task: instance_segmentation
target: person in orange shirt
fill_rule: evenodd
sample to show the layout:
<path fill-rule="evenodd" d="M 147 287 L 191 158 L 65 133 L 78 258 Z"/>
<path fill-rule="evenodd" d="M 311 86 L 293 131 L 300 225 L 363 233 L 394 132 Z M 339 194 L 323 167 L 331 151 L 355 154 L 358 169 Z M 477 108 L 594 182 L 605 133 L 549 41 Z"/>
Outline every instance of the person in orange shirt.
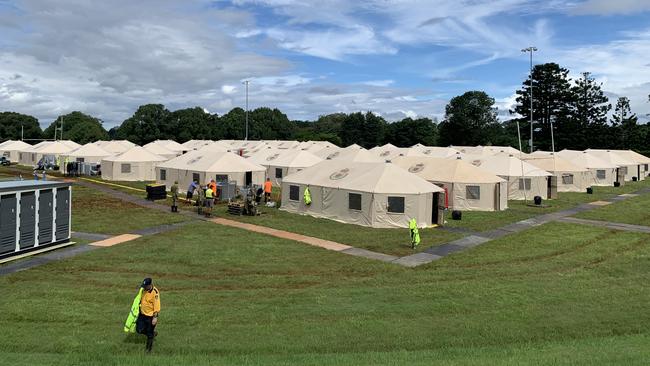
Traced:
<path fill-rule="evenodd" d="M 158 289 L 154 287 L 151 278 L 145 278 L 142 283 L 143 291 L 140 304 L 140 312 L 136 322 L 136 329 L 137 333 L 147 335 L 146 351 L 150 353 L 153 345 L 154 337 L 158 334 L 155 330 L 157 323 L 161 307 L 160 304 L 160 295 Z"/>
<path fill-rule="evenodd" d="M 265 196 L 264 200 L 266 204 L 269 200 L 270 200 L 272 191 L 272 184 L 270 180 L 270 178 L 267 178 L 265 183 L 264 184 L 264 194 Z"/>
<path fill-rule="evenodd" d="M 211 180 L 210 185 L 209 183 L 209 188 L 211 189 L 213 193 L 213 196 L 216 200 L 217 196 L 217 185 L 215 181 L 216 180 Z"/>

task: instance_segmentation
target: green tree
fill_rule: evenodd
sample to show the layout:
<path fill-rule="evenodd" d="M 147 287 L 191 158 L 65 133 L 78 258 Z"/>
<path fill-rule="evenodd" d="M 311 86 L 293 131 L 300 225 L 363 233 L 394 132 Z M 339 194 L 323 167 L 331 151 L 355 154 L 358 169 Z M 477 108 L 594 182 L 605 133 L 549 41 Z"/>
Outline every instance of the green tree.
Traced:
<path fill-rule="evenodd" d="M 607 115 L 611 108 L 609 100 L 604 94 L 602 90 L 602 84 L 596 82 L 589 72 L 585 72 L 577 79 L 575 85 L 570 89 L 573 95 L 572 100 L 572 118 L 571 129 L 567 131 L 564 129 L 558 129 L 559 138 L 558 141 L 564 141 L 563 145 L 570 145 L 574 148 L 580 149 L 593 148 L 606 148 L 612 146 L 612 137 L 610 129 L 607 123 Z"/>
<path fill-rule="evenodd" d="M 494 105 L 495 101 L 486 93 L 482 91 L 469 91 L 461 95 L 452 98 L 446 108 L 445 120 L 439 126 L 439 138 L 441 146 L 458 145 L 487 145 L 493 143 L 488 139 L 489 133 L 499 126 L 497 115 L 497 109 Z"/>
<path fill-rule="evenodd" d="M 387 126 L 386 121 L 381 117 L 376 115 L 371 112 L 364 114 L 360 112 L 348 114 L 342 122 L 340 135 L 343 146 L 348 146 L 355 143 L 366 148 L 371 148 L 379 145 L 383 142 L 385 130 Z"/>
<path fill-rule="evenodd" d="M 437 143 L 437 124 L 432 120 L 428 118 L 420 118 L 414 119 L 410 118 L 406 118 L 401 120 L 387 125 L 385 137 L 383 142 L 392 144 L 399 147 L 409 147 L 419 143 L 428 146 L 435 146 Z"/>
<path fill-rule="evenodd" d="M 143 145 L 158 139 L 171 138 L 169 135 L 166 135 L 166 128 L 162 126 L 169 121 L 170 112 L 161 104 L 147 104 L 139 107 L 133 116 L 124 121 L 119 128 L 116 135 L 118 139 L 126 139 L 139 145 Z"/>
<path fill-rule="evenodd" d="M 644 142 L 644 132 L 642 127 L 638 125 L 638 120 L 637 115 L 631 112 L 630 102 L 627 97 L 619 97 L 616 104 L 615 110 L 612 116 L 611 123 L 616 135 L 615 147 L 625 149 L 645 149 Z"/>
<path fill-rule="evenodd" d="M 262 139 L 275 140 L 288 140 L 293 138 L 297 128 L 294 122 L 290 121 L 286 115 L 276 108 L 273 109 L 265 107 L 261 107 L 254 110 L 249 113 L 249 139 L 256 140 Z"/>
<path fill-rule="evenodd" d="M 567 143 L 566 139 L 576 133 L 576 128 L 569 125 L 575 121 L 570 118 L 570 110 L 573 96 L 568 75 L 569 71 L 555 63 L 547 63 L 534 66 L 532 74 L 533 100 L 533 117 L 535 130 L 533 142 L 536 149 L 550 150 L 551 144 L 551 123 L 554 123 L 555 131 L 559 132 L 566 128 L 567 134 L 560 134 L 557 136 L 563 141 L 560 145 Z M 516 106 L 509 112 L 519 114 L 519 120 L 522 144 L 530 149 L 530 133 L 530 95 L 531 77 L 529 76 L 523 83 L 523 87 L 517 91 Z"/>
<path fill-rule="evenodd" d="M 160 126 L 162 136 L 166 139 L 172 139 L 180 143 L 195 139 L 199 139 L 203 140 L 212 138 L 212 132 L 216 123 L 217 118 L 200 107 L 195 107 L 191 108 L 187 108 L 174 111 L 169 114 L 166 121 Z"/>
<path fill-rule="evenodd" d="M 42 138 L 42 131 L 38 121 L 35 117 L 14 112 L 5 111 L 0 113 L 0 141 L 10 140 L 20 140 L 22 136 L 26 139 L 38 139 Z"/>
<path fill-rule="evenodd" d="M 80 144 L 84 144 L 100 140 L 108 140 L 109 136 L 107 132 L 102 125 L 103 122 L 99 119 L 75 110 L 74 112 L 58 117 L 49 127 L 44 130 L 43 135 L 45 139 L 62 139 L 75 141 Z"/>

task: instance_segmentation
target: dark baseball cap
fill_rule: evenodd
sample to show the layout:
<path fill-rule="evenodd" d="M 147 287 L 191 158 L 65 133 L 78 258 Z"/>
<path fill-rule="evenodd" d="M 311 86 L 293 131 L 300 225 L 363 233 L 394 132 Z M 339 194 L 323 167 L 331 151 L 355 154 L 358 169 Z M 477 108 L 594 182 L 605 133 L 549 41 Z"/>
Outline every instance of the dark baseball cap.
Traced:
<path fill-rule="evenodd" d="M 152 279 L 148 277 L 146 278 L 142 281 L 142 283 L 141 287 L 145 287 L 151 285 L 152 283 Z"/>

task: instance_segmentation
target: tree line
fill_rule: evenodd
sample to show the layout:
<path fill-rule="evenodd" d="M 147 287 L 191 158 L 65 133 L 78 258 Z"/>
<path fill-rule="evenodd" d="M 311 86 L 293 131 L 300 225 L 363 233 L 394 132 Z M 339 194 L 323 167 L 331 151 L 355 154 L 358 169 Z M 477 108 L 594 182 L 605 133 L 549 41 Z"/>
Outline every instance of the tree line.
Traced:
<path fill-rule="evenodd" d="M 532 73 L 517 91 L 516 105 L 508 112 L 511 118 L 501 121 L 493 98 L 483 91 L 469 91 L 451 99 L 446 107 L 444 119 L 440 122 L 433 118 L 407 118 L 391 123 L 373 112 L 337 113 L 321 116 L 315 121 L 291 121 L 281 110 L 262 107 L 249 111 L 248 139 L 291 140 L 326 140 L 343 147 L 354 143 L 368 148 L 388 143 L 405 148 L 418 143 L 429 146 L 450 146 L 497 145 L 519 147 L 518 131 L 525 151 L 530 151 L 530 87 L 533 87 L 532 111 L 534 124 L 534 150 L 551 150 L 553 143 L 556 150 L 595 148 L 630 149 L 647 152 L 650 126 L 638 123 L 638 117 L 631 111 L 628 97 L 620 97 L 613 107 L 602 90 L 602 86 L 588 73 L 583 73 L 573 80 L 569 75 L 569 71 L 554 62 L 534 66 Z M 46 130 L 41 130 L 37 119 L 31 116 L 10 112 L 0 113 L 0 139 L 50 139 L 56 136 L 82 143 L 110 139 L 126 139 L 141 145 L 159 139 L 171 139 L 182 142 L 193 139 L 244 139 L 246 112 L 241 108 L 235 108 L 223 115 L 211 114 L 199 107 L 171 111 L 161 104 L 147 104 L 139 107 L 134 114 L 119 125 L 107 131 L 100 119 L 77 111 L 58 117 Z"/>

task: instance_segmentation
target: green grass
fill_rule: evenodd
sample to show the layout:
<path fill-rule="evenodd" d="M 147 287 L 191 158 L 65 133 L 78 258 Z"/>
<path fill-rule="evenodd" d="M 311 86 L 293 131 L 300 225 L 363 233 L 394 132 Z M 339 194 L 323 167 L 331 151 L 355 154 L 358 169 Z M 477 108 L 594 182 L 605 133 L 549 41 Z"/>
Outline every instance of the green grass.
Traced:
<path fill-rule="evenodd" d="M 546 207 L 533 207 L 529 206 L 532 202 L 526 203 L 522 201 L 509 201 L 507 210 L 496 212 L 488 212 L 466 211 L 462 212 L 462 220 L 458 221 L 452 220 L 450 211 L 446 217 L 448 227 L 459 227 L 479 231 L 485 231 L 490 230 L 518 221 L 528 219 L 535 216 L 567 209 L 586 203 L 611 198 L 617 195 L 633 192 L 646 187 L 650 187 L 650 179 L 638 182 L 628 182 L 622 187 L 593 187 L 593 194 L 568 192 L 564 193 L 559 193 L 559 198 L 555 200 L 544 200 L 543 202 Z"/>
<path fill-rule="evenodd" d="M 149 227 L 186 221 L 188 219 L 181 215 L 173 215 L 141 207 L 112 197 L 99 191 L 74 184 L 72 196 L 73 197 L 72 230 L 74 231 L 109 234 L 121 234 Z"/>
<path fill-rule="evenodd" d="M 646 364 L 650 351 L 648 302 L 650 297 L 645 285 L 650 278 L 650 236 L 560 223 L 549 224 L 504 238 L 415 269 L 367 260 L 209 223 L 197 223 L 163 235 L 151 236 L 0 278 L 0 328 L 0 360 L 10 365 L 104 365 L 109 364 L 132 365 L 286 365 L 290 364 L 327 365 L 429 365 L 433 364 L 494 365 L 551 364 L 555 365 Z M 162 307 L 158 336 L 152 357 L 143 356 L 143 338 L 122 335 L 121 328 L 139 281 L 150 274 L 161 291 Z"/>
<path fill-rule="evenodd" d="M 326 219 L 290 213 L 273 208 L 261 207 L 262 215 L 253 217 L 249 216 L 235 216 L 227 214 L 227 205 L 217 205 L 212 213 L 217 216 L 244 222 L 273 228 L 333 241 L 386 254 L 401 256 L 412 254 L 421 251 L 430 247 L 458 239 L 461 235 L 434 228 L 420 229 L 421 243 L 415 250 L 411 249 L 409 229 L 405 228 L 390 228 L 382 229 L 342 223 Z"/>
<path fill-rule="evenodd" d="M 642 195 L 638 197 L 631 197 L 623 201 L 600 207 L 594 210 L 580 213 L 574 216 L 580 218 L 616 222 L 638 225 L 650 226 L 650 212 L 647 207 L 650 207 L 650 195 Z"/>

